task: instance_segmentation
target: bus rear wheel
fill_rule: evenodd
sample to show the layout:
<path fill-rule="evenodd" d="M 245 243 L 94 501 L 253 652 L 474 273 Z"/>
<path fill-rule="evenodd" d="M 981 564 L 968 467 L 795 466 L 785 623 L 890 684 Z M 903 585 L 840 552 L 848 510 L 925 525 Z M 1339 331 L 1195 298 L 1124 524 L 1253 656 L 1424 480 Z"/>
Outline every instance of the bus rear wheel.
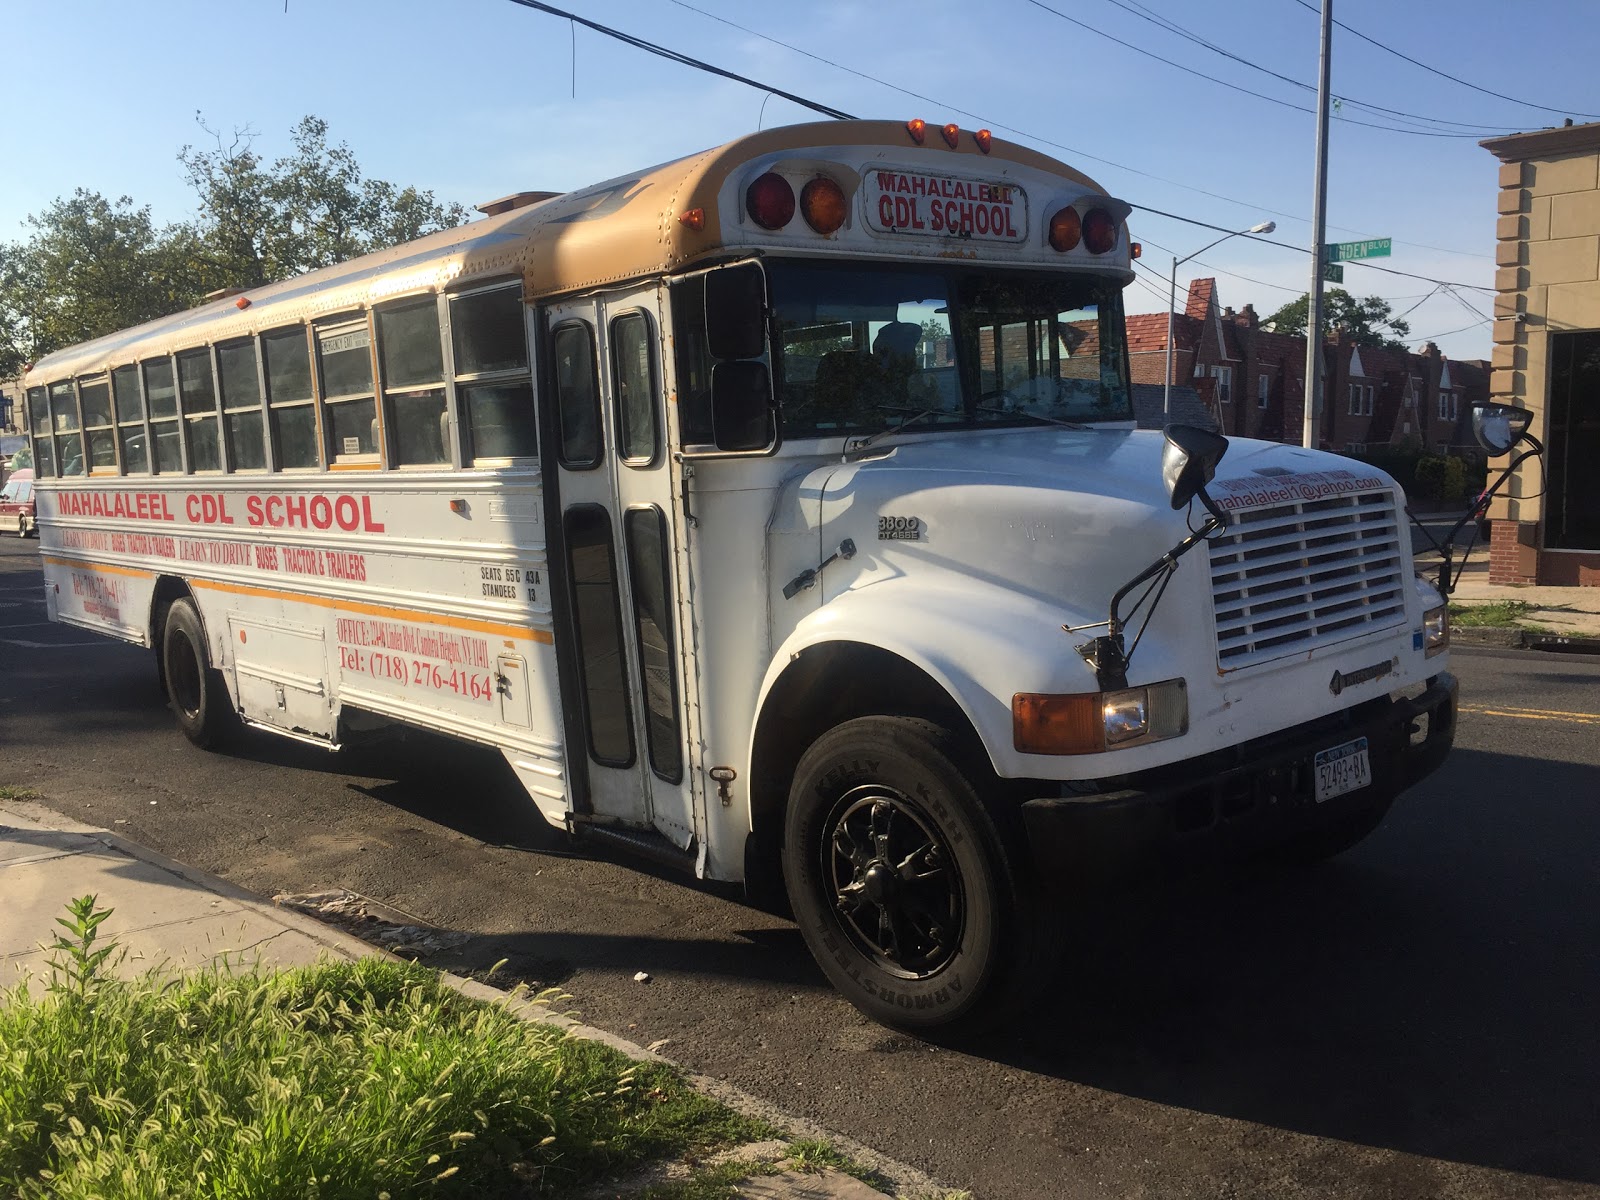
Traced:
<path fill-rule="evenodd" d="M 867 717 L 846 722 L 825 733 L 802 757 L 792 781 L 783 852 L 784 877 L 795 918 L 814 957 L 832 982 L 861 1012 L 886 1025 L 914 1032 L 965 1033 L 994 1019 L 1005 1002 L 1024 993 L 1017 985 L 1026 917 L 1001 838 L 961 760 L 950 732 L 931 722 L 907 717 Z"/>
<path fill-rule="evenodd" d="M 162 673 L 169 701 L 180 729 L 192 744 L 204 749 L 213 747 L 221 741 L 231 723 L 226 688 L 219 673 L 210 665 L 205 637 L 198 613 L 190 599 L 180 598 L 173 601 L 167 612 L 162 639 Z"/>

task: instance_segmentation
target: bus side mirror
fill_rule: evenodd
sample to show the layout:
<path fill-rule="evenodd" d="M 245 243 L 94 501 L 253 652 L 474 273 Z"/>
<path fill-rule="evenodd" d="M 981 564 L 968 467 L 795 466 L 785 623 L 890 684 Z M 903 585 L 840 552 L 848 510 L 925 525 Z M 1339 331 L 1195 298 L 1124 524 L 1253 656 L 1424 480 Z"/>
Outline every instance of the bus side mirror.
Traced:
<path fill-rule="evenodd" d="M 775 415 L 771 380 L 766 364 L 759 361 L 721 361 L 714 365 L 711 378 L 711 399 L 713 440 L 718 450 L 732 452 L 754 452 L 767 450 L 775 441 Z"/>
<path fill-rule="evenodd" d="M 766 354 L 766 293 L 764 273 L 758 264 L 747 263 L 710 272 L 705 280 L 705 313 L 708 348 L 713 357 L 720 360 L 757 359 Z"/>
<path fill-rule="evenodd" d="M 1199 496 L 1210 511 L 1216 512 L 1204 490 L 1206 485 L 1214 476 L 1216 467 L 1228 447 L 1227 439 L 1220 434 L 1195 426 L 1172 424 L 1164 428 L 1166 444 L 1163 449 L 1162 476 L 1167 488 L 1172 509 L 1184 509 L 1194 497 Z"/>
<path fill-rule="evenodd" d="M 1529 410 L 1517 406 L 1493 403 L 1480 403 L 1472 406 L 1472 425 L 1474 436 L 1491 459 L 1505 455 L 1527 434 L 1533 415 Z"/>

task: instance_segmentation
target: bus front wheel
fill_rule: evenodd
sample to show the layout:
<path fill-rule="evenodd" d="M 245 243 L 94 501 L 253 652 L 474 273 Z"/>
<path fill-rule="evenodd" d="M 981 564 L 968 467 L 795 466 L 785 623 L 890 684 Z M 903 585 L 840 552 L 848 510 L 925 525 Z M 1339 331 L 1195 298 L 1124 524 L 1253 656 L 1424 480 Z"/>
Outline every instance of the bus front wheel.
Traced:
<path fill-rule="evenodd" d="M 805 753 L 795 771 L 786 819 L 782 866 L 793 912 L 809 948 L 833 984 L 862 1012 L 881 1023 L 914 1032 L 968 1030 L 992 1020 L 1005 1000 L 1021 994 L 1025 913 L 1004 849 L 1003 840 L 966 771 L 951 733 L 932 722 L 913 718 L 876 716 L 851 720 L 828 731 Z"/>
<path fill-rule="evenodd" d="M 222 738 L 228 725 L 229 712 L 225 686 L 219 674 L 210 664 L 203 628 L 193 602 L 186 598 L 173 600 L 167 612 L 162 639 L 162 667 L 168 698 L 180 729 L 193 744 L 201 748 L 214 747 Z"/>

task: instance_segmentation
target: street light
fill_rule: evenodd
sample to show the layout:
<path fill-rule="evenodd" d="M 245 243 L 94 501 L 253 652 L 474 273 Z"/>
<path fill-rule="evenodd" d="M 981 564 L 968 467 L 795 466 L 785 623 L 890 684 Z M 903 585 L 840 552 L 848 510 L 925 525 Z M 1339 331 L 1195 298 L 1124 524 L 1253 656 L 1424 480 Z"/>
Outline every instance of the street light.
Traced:
<path fill-rule="evenodd" d="M 1275 222 L 1269 220 L 1253 226 L 1246 230 L 1229 233 L 1200 249 L 1181 259 L 1174 257 L 1171 270 L 1166 345 L 1166 362 L 1163 404 L 1164 422 L 1170 418 L 1170 396 L 1173 379 L 1173 348 L 1176 293 L 1176 273 L 1179 266 L 1227 240 L 1233 237 L 1250 234 L 1268 234 L 1275 231 Z"/>

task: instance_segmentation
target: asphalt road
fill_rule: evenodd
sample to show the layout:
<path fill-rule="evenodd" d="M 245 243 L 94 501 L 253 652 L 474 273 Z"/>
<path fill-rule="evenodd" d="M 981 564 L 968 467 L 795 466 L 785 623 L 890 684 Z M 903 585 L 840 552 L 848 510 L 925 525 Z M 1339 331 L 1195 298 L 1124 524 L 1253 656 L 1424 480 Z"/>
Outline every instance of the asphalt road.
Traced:
<path fill-rule="evenodd" d="M 264 736 L 246 736 L 227 753 L 200 753 L 182 740 L 158 696 L 150 654 L 43 620 L 36 546 L 0 538 L 0 784 L 33 786 L 53 806 L 266 895 L 348 887 L 472 939 L 437 965 L 472 969 L 508 956 L 517 976 L 565 989 L 585 1019 L 645 1043 L 667 1038 L 666 1054 L 862 1140 L 980 1197 L 1411 1197 L 1600 1196 L 1600 725 L 1600 660 L 1487 651 L 1457 653 L 1465 703 L 1457 749 L 1444 768 L 1403 800 L 1375 836 L 1339 860 L 1295 875 L 1192 884 L 1160 899 L 1084 912 L 1065 968 L 1039 1012 L 1002 1035 L 957 1049 L 934 1047 L 868 1024 L 826 986 L 790 924 L 643 866 L 575 850 L 539 820 L 495 755 L 428 736 L 336 755 Z"/>

